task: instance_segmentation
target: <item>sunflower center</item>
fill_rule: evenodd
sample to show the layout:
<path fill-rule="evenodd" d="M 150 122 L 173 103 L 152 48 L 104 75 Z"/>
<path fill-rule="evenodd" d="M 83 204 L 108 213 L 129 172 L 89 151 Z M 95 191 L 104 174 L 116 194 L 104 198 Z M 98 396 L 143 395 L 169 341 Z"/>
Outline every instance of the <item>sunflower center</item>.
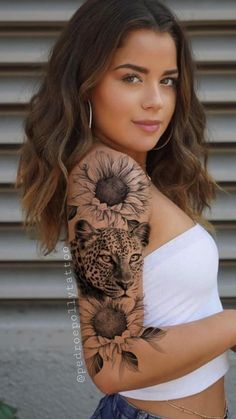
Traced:
<path fill-rule="evenodd" d="M 111 307 L 104 307 L 94 316 L 93 321 L 93 326 L 98 335 L 104 337 L 111 339 L 117 336 L 121 336 L 123 332 L 127 329 L 127 324 L 126 317 L 124 312 L 119 310 L 120 309 L 115 309 Z"/>
<path fill-rule="evenodd" d="M 129 191 L 129 187 L 118 177 L 116 176 L 112 176 L 107 178 L 101 179 L 97 182 L 95 194 L 96 194 L 96 198 L 98 198 L 101 203 L 105 203 L 110 206 L 112 206 L 123 202 L 126 198 Z"/>

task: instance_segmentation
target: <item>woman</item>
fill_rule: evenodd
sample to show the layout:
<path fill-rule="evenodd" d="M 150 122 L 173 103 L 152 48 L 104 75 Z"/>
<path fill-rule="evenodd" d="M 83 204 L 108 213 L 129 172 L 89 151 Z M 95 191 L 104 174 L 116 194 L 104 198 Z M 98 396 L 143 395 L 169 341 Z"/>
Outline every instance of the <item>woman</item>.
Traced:
<path fill-rule="evenodd" d="M 190 417 L 217 418 L 229 418 L 224 387 L 224 376 L 229 367 L 227 352 L 236 343 L 235 310 L 223 310 L 217 288 L 218 251 L 215 242 L 205 228 L 213 232 L 213 227 L 202 215 L 203 210 L 215 196 L 217 185 L 207 172 L 207 147 L 204 135 L 205 115 L 194 89 L 194 67 L 185 33 L 173 13 L 157 0 L 87 0 L 68 22 L 52 51 L 41 88 L 30 102 L 31 108 L 25 124 L 26 140 L 22 148 L 17 181 L 22 190 L 22 206 L 26 212 L 25 226 L 35 223 L 38 233 L 38 240 L 45 255 L 54 250 L 62 228 L 66 230 L 66 242 L 70 245 L 73 267 L 78 286 L 78 300 L 84 355 L 89 376 L 104 394 L 91 418 L 186 418 Z M 204 166 L 199 160 L 204 157 Z"/>

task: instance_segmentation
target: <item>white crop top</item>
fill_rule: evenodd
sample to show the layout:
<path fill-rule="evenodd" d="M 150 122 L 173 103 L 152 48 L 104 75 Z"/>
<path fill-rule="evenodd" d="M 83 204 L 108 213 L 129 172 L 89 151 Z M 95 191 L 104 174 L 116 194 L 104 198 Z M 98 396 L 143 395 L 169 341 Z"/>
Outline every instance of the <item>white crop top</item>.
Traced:
<path fill-rule="evenodd" d="M 217 280 L 219 260 L 219 254 L 215 241 L 207 230 L 197 223 L 192 227 L 156 249 L 144 258 L 143 276 L 144 304 L 144 326 L 162 327 L 186 323 L 209 316 L 224 310 L 218 294 Z M 119 392 L 119 394 L 136 399 L 147 400 L 164 400 L 182 398 L 202 391 L 211 385 L 224 375 L 229 370 L 229 350 L 200 367 L 179 378 L 148 387 L 126 391 Z"/>

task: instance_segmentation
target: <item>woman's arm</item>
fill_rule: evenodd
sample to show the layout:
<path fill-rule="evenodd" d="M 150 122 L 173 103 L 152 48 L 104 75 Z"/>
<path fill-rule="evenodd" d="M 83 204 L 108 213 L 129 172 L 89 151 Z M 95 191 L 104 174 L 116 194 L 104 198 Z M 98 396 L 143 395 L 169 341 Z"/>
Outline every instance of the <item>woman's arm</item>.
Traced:
<path fill-rule="evenodd" d="M 229 309 L 196 321 L 170 327 L 163 328 L 167 333 L 162 338 L 159 343 L 162 352 L 158 353 L 153 350 L 150 346 L 140 341 L 135 343 L 132 350 L 139 361 L 140 373 L 134 373 L 126 368 L 121 379 L 118 373 L 118 362 L 115 369 L 108 371 L 112 367 L 107 362 L 107 377 L 112 375 L 113 382 L 113 386 L 110 390 L 109 382 L 105 380 L 105 375 L 96 377 L 98 384 L 103 383 L 105 385 L 100 389 L 106 393 L 130 390 L 153 385 L 161 383 L 178 378 L 189 373 L 210 361 L 230 348 L 236 340 L 236 310 Z"/>
<path fill-rule="evenodd" d="M 78 301 L 84 357 L 89 375 L 97 386 L 105 393 L 133 389 L 155 384 L 179 377 L 198 368 L 234 345 L 236 341 L 235 310 L 227 310 L 201 320 L 177 326 L 161 328 L 143 326 L 144 311 L 142 274 L 143 270 L 143 249 L 148 244 L 150 231 L 151 195 L 149 181 L 140 166 L 131 157 L 102 145 L 87 154 L 83 160 L 75 166 L 69 176 L 68 207 L 68 219 L 69 239 L 75 276 L 77 281 L 79 297 Z"/>

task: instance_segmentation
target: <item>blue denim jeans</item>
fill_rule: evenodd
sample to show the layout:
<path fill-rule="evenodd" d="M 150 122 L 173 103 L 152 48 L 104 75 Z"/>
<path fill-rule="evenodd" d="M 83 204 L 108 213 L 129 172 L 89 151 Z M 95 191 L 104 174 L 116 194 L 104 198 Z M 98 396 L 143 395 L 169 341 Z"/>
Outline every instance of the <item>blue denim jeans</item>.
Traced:
<path fill-rule="evenodd" d="M 124 398 L 118 393 L 115 393 L 110 395 L 108 394 L 101 398 L 98 405 L 90 419 L 172 419 L 166 417 L 153 415 L 146 411 L 138 408 L 131 404 Z M 228 403 L 228 409 L 226 414 L 225 419 L 231 419 L 233 418 L 230 406 Z"/>

